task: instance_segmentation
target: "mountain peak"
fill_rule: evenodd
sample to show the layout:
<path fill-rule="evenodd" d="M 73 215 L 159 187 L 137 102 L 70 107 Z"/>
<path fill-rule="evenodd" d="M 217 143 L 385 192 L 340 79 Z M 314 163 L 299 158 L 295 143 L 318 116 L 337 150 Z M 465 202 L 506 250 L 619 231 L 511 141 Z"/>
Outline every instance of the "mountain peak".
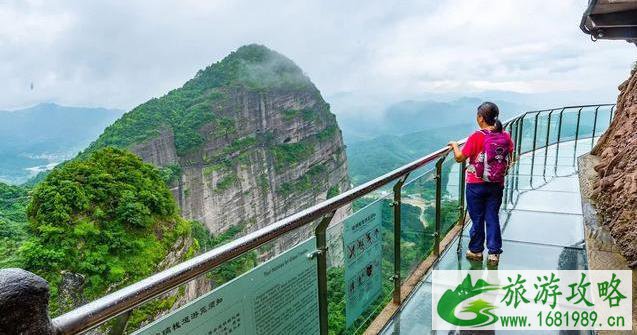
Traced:
<path fill-rule="evenodd" d="M 195 77 L 186 83 L 183 87 L 214 88 L 227 85 L 236 86 L 242 86 L 252 89 L 260 89 L 258 90 L 283 88 L 294 89 L 305 89 L 313 86 L 310 80 L 293 61 L 281 54 L 262 45 L 256 44 L 247 44 L 232 52 L 223 59 L 199 71 Z"/>

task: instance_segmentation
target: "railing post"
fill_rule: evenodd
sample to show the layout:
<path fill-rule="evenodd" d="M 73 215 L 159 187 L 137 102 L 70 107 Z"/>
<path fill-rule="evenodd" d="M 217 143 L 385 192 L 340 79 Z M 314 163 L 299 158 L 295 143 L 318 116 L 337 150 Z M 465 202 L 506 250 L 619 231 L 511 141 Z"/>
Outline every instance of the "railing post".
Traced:
<path fill-rule="evenodd" d="M 510 135 L 513 142 L 515 143 L 517 134 L 516 136 L 515 132 L 516 130 L 515 126 L 517 121 L 513 121 L 509 123 L 510 129 Z M 512 188 L 511 184 L 512 180 L 510 176 L 507 179 L 507 192 L 506 194 L 507 204 L 511 202 L 510 201 L 511 196 L 510 196 Z M 514 165 L 516 152 L 515 153 L 515 149 L 511 155 L 511 157 L 510 168 L 513 163 Z"/>
<path fill-rule="evenodd" d="M 401 225 L 401 197 L 402 187 L 406 180 L 409 174 L 405 174 L 393 187 L 393 201 L 391 205 L 393 207 L 394 223 L 393 237 L 394 239 L 394 273 L 392 277 L 394 286 L 393 295 L 393 303 L 397 304 L 401 304 Z"/>
<path fill-rule="evenodd" d="M 524 118 L 525 116 L 523 115 L 520 119 L 519 126 L 518 124 L 519 132 L 517 147 L 518 156 L 519 158 L 522 154 L 521 149 L 522 151 L 522 146 L 523 138 L 522 140 L 523 134 L 523 130 Z"/>
<path fill-rule="evenodd" d="M 465 208 L 465 173 L 466 161 L 464 161 L 460 164 L 459 171 L 459 214 L 460 220 L 462 220 L 461 224 L 464 225 L 464 221 L 465 217 L 464 218 Z"/>
<path fill-rule="evenodd" d="M 519 136 L 519 119 L 516 119 L 514 122 L 514 126 L 512 127 L 513 131 L 514 129 L 515 135 L 513 139 L 514 145 L 514 155 L 513 160 L 516 161 L 519 157 L 519 153 L 517 149 L 517 145 Z"/>
<path fill-rule="evenodd" d="M 512 186 L 511 185 L 512 181 L 513 181 L 509 171 L 507 171 L 508 173 L 506 185 L 505 201 L 505 209 L 507 209 L 510 202 Z M 517 139 L 515 134 L 516 128 L 515 129 L 516 121 L 513 121 L 508 124 L 509 129 L 509 133 L 511 137 L 512 142 L 515 143 Z M 516 153 L 514 149 L 510 156 L 509 169 L 511 168 L 515 161 L 515 157 Z"/>
<path fill-rule="evenodd" d="M 20 269 L 14 268 L 0 269 L 0 333 L 5 334 L 37 334 L 50 335 L 54 334 L 54 328 L 48 314 L 49 292 L 49 286 L 46 280 L 30 272 Z"/>
<path fill-rule="evenodd" d="M 435 221 L 434 244 L 434 253 L 437 259 L 440 255 L 441 219 L 441 215 L 442 207 L 441 209 L 442 189 L 442 166 L 445 159 L 447 155 L 446 154 L 438 159 L 435 166 L 436 171 L 435 174 L 435 179 L 436 185 L 435 192 Z"/>
<path fill-rule="evenodd" d="M 466 222 L 465 195 L 466 190 L 465 185 L 466 161 L 464 161 L 460 163 L 459 172 L 459 205 L 460 203 L 459 209 L 460 213 L 459 214 L 460 231 L 458 234 L 458 242 L 456 252 L 459 258 L 461 254 L 462 242 L 462 238 L 464 230 L 465 220 Z"/>
<path fill-rule="evenodd" d="M 328 315 L 328 291 L 327 284 L 328 280 L 327 271 L 327 245 L 326 230 L 335 214 L 335 210 L 329 214 L 322 218 L 320 222 L 315 229 L 316 245 L 317 250 L 316 254 L 317 258 L 318 292 L 320 335 L 327 335 L 329 330 Z"/>
<path fill-rule="evenodd" d="M 551 110 L 548 115 L 547 130 L 545 141 L 545 153 L 544 160 L 543 173 L 543 177 L 547 176 L 546 175 L 546 170 L 548 155 L 548 150 L 550 143 L 550 138 L 551 120 L 552 114 L 555 110 Z"/>
<path fill-rule="evenodd" d="M 574 145 L 573 162 L 573 166 L 577 165 L 576 164 L 577 151 L 577 147 L 579 135 L 579 131 L 581 115 L 581 110 L 582 112 L 583 107 L 582 107 L 578 110 L 577 115 L 576 129 Z"/>
<path fill-rule="evenodd" d="M 540 116 L 541 111 L 538 111 L 535 116 L 534 123 L 533 141 L 532 150 L 531 162 L 530 181 L 531 187 L 533 187 L 533 183 L 534 167 L 535 154 L 537 138 L 537 133 L 539 114 Z"/>
<path fill-rule="evenodd" d="M 524 115 L 519 119 L 517 126 L 516 138 L 517 142 L 516 145 L 517 149 L 515 150 L 517 153 L 516 161 L 519 161 L 522 154 L 521 149 L 522 145 L 522 141 L 523 131 L 522 132 Z M 517 176 L 517 171 L 519 171 L 519 168 L 520 164 L 518 163 L 515 167 L 516 171 L 515 176 L 516 174 L 514 185 L 514 189 L 517 190 L 519 189 L 519 179 Z"/>
<path fill-rule="evenodd" d="M 563 115 L 565 108 L 560 111 L 558 125 L 558 130 L 556 144 L 555 162 L 554 167 L 555 167 L 555 171 L 557 171 L 557 167 L 559 156 L 559 150 L 561 138 L 561 133 L 563 117 L 563 116 Z"/>
<path fill-rule="evenodd" d="M 594 113 L 594 121 L 592 133 L 591 148 L 594 146 L 596 131 L 597 121 L 598 115 L 598 111 L 600 107 L 601 106 L 597 106 Z"/>

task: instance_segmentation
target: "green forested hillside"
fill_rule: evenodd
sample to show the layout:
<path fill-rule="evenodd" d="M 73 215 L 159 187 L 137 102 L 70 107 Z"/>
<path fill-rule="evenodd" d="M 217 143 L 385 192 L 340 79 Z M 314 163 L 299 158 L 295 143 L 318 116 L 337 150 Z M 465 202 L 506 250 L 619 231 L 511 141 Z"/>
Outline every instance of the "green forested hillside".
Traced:
<path fill-rule="evenodd" d="M 439 128 L 398 136 L 383 136 L 370 140 L 351 143 L 347 147 L 347 153 L 350 177 L 355 185 L 363 183 L 390 171 L 436 150 L 445 145 L 451 140 L 460 139 L 468 136 L 475 127 L 470 124 L 461 124 L 451 127 Z"/>
<path fill-rule="evenodd" d="M 119 121 L 106 129 L 102 136 L 89 147 L 88 151 L 107 146 L 125 148 L 155 136 L 164 128 L 173 129 L 177 154 L 182 155 L 204 143 L 204 138 L 197 132 L 202 125 L 212 122 L 220 133 L 226 132 L 230 133 L 236 130 L 234 120 L 216 115 L 213 105 L 227 98 L 225 88 L 236 86 L 243 86 L 255 90 L 274 90 L 284 88 L 293 88 L 298 89 L 313 88 L 311 82 L 294 63 L 285 57 L 263 46 L 253 44 L 241 47 L 220 61 L 198 72 L 195 77 L 187 82 L 180 88 L 171 91 L 163 97 L 157 98 L 140 105 L 124 115 Z"/>
<path fill-rule="evenodd" d="M 103 294 L 109 288 L 116 287 L 142 279 L 157 270 L 157 264 L 163 259 L 178 239 L 190 236 L 191 224 L 179 217 L 175 203 L 158 170 L 131 153 L 117 149 L 107 148 L 93 153 L 85 159 L 77 159 L 66 163 L 52 171 L 45 179 L 33 189 L 27 212 L 29 223 L 27 227 L 28 239 L 21 245 L 19 255 L 22 266 L 46 278 L 51 285 L 52 298 L 51 305 L 53 314 L 60 312 L 57 298 L 62 270 L 84 275 L 85 279 L 83 297 L 93 299 Z"/>
<path fill-rule="evenodd" d="M 49 281 L 51 290 L 50 313 L 57 315 L 73 307 L 73 303 L 59 298 L 63 270 L 82 275 L 84 279 L 83 291 L 74 293 L 87 300 L 94 299 L 113 289 L 133 283 L 158 271 L 158 264 L 166 258 L 167 254 L 180 246 L 188 249 L 178 260 L 185 260 L 204 250 L 213 248 L 234 239 L 242 230 L 238 227 L 218 236 L 212 235 L 200 223 L 187 221 L 179 217 L 176 205 L 165 183 L 166 173 L 146 163 L 130 152 L 113 148 L 105 148 L 57 167 L 34 188 L 7 185 L 0 183 L 0 268 L 19 267 L 34 272 Z M 224 265 L 209 273 L 209 278 L 216 285 L 222 284 L 256 265 L 256 255 L 253 251 Z M 177 301 L 175 296 L 151 302 L 134 313 L 128 325 L 134 329 L 145 320 L 152 318 L 160 311 L 171 307 Z"/>
<path fill-rule="evenodd" d="M 27 221 L 26 210 L 28 199 L 27 189 L 19 186 L 12 186 L 0 183 L 0 268 L 13 267 L 18 267 L 20 264 L 17 253 L 19 247 L 27 237 L 26 225 Z"/>

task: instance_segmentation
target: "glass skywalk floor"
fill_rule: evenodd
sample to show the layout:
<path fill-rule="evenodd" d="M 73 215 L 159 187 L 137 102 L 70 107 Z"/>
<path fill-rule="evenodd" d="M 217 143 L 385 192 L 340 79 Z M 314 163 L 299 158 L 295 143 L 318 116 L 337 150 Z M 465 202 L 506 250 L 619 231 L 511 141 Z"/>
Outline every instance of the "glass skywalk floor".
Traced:
<path fill-rule="evenodd" d="M 574 141 L 561 143 L 558 152 L 555 145 L 535 151 L 535 155 L 530 153 L 523 155 L 508 177 L 507 185 L 508 189 L 501 213 L 501 220 L 503 239 L 503 252 L 498 269 L 504 270 L 527 269 L 558 269 L 562 270 L 587 268 L 587 262 L 585 253 L 583 220 L 576 163 L 576 157 L 590 151 L 592 144 L 591 139 L 579 140 L 576 146 Z M 456 334 L 452 331 L 440 331 L 436 332 L 431 330 L 431 275 L 427 275 L 401 307 L 399 311 L 383 330 L 381 334 Z M 449 270 L 478 270 L 487 268 L 486 262 L 471 262 L 465 259 L 464 254 L 467 250 L 469 222 L 461 238 L 457 238 L 441 256 L 434 269 Z M 459 332 L 463 334 L 590 334 L 586 331 L 566 331 L 503 331 Z M 459 240 L 462 246 L 459 255 L 456 251 Z"/>

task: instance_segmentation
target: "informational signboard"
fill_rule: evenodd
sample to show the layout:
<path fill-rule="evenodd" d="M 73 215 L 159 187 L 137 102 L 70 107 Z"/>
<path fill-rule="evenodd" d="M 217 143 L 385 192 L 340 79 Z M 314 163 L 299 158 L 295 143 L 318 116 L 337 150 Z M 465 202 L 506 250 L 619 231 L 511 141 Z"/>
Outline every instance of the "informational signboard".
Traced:
<path fill-rule="evenodd" d="M 346 219 L 343 232 L 343 236 L 345 259 L 345 269 L 346 311 L 346 323 L 349 328 L 379 295 L 382 290 L 382 276 L 381 272 L 382 254 L 382 235 L 381 231 L 382 219 L 382 200 L 358 211 Z"/>
<path fill-rule="evenodd" d="M 175 311 L 169 315 L 136 332 L 136 334 L 152 335 L 199 334 L 207 335 L 248 334 L 268 335 L 273 334 L 319 334 L 317 267 L 316 260 L 307 257 L 316 247 L 315 239 L 311 238 L 276 257 Z"/>

